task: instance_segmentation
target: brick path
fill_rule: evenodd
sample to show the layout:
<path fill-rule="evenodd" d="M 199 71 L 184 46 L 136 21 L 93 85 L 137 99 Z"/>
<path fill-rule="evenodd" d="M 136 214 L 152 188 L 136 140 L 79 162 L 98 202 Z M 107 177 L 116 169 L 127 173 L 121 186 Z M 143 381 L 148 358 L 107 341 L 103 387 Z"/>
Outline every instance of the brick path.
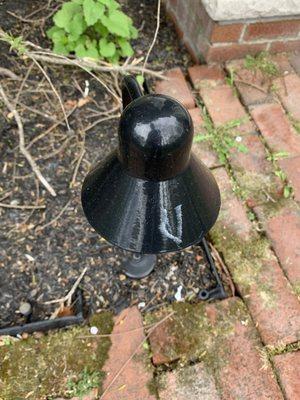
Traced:
<path fill-rule="evenodd" d="M 232 146 L 226 160 L 221 163 L 211 143 L 204 141 L 194 143 L 194 152 L 213 172 L 222 192 L 222 206 L 219 218 L 211 233 L 212 242 L 221 255 L 230 273 L 240 298 L 232 297 L 220 302 L 192 305 L 181 303 L 145 318 L 158 321 L 173 310 L 175 314 L 154 330 L 150 336 L 150 351 L 154 367 L 164 364 L 171 365 L 171 369 L 163 372 L 158 369 L 155 374 L 156 389 L 149 394 L 135 392 L 135 397 L 127 395 L 128 388 L 117 392 L 120 399 L 156 398 L 162 400 L 202 399 L 206 400 L 219 399 L 229 400 L 246 399 L 284 399 L 293 400 L 300 399 L 300 269 L 300 134 L 296 130 L 300 114 L 300 79 L 286 55 L 276 55 L 273 59 L 282 75 L 269 81 L 259 70 L 254 73 L 245 68 L 243 60 L 235 60 L 228 63 L 224 69 L 217 65 L 190 67 L 186 76 L 179 68 L 165 73 L 170 80 L 157 82 L 156 91 L 175 97 L 188 108 L 193 120 L 196 135 L 204 133 L 205 125 L 202 109 L 196 105 L 202 103 L 208 113 L 212 126 L 220 128 L 234 120 L 241 120 L 232 135 L 248 148 L 246 154 Z M 143 382 L 154 372 L 136 363 L 123 379 L 125 385 L 136 387 L 134 368 L 139 382 Z M 233 88 L 226 80 L 226 74 L 234 69 L 236 81 Z M 299 65 L 300 61 L 293 57 L 293 65 Z M 116 363 L 116 357 L 109 364 Z M 137 313 L 136 308 L 129 313 Z"/>

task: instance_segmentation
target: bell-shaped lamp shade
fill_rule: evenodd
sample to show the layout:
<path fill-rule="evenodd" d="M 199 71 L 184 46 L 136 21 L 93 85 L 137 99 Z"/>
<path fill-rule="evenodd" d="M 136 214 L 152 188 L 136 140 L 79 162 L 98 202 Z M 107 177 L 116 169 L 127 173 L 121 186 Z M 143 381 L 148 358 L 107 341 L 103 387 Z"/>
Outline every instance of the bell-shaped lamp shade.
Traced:
<path fill-rule="evenodd" d="M 153 254 L 177 251 L 199 242 L 214 224 L 220 210 L 220 193 L 216 182 L 211 172 L 201 161 L 195 159 L 191 151 L 193 136 L 193 124 L 188 111 L 177 101 L 169 96 L 154 94 L 150 94 L 133 99 L 126 107 L 121 116 L 119 126 L 119 147 L 95 166 L 85 179 L 82 190 L 82 204 L 84 212 L 89 222 L 96 231 L 109 242 L 123 249 L 144 254 Z"/>

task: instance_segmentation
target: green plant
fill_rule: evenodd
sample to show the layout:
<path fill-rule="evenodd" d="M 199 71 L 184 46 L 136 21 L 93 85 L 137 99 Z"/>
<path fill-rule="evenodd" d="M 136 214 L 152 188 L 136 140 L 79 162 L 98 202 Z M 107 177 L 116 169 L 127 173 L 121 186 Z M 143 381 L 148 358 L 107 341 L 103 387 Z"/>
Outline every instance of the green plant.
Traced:
<path fill-rule="evenodd" d="M 100 383 L 100 373 L 98 372 L 89 372 L 87 368 L 83 368 L 85 369 L 80 373 L 78 380 L 74 380 L 73 378 L 69 378 L 67 382 L 68 395 L 71 396 L 76 396 L 81 398 L 91 390 L 95 388 L 98 388 Z"/>
<path fill-rule="evenodd" d="M 256 56 L 254 57 L 248 54 L 245 58 L 244 64 L 247 69 L 256 71 L 259 70 L 265 75 L 270 78 L 274 77 L 279 75 L 279 71 L 278 68 L 275 63 L 271 60 L 269 55 L 267 52 L 263 51 Z"/>
<path fill-rule="evenodd" d="M 289 153 L 285 151 L 281 151 L 274 153 L 273 153 L 269 151 L 268 152 L 267 160 L 271 161 L 273 164 L 275 168 L 274 174 L 283 182 L 283 194 L 284 198 L 288 198 L 292 196 L 293 192 L 293 190 L 290 184 L 288 183 L 286 174 L 285 174 L 279 166 L 277 162 L 280 159 L 287 157 Z"/>
<path fill-rule="evenodd" d="M 127 57 L 133 55 L 133 50 L 130 44 L 130 39 L 138 38 L 138 30 L 133 26 L 131 18 L 121 11 L 119 3 L 114 0 L 72 0 L 63 4 L 61 9 L 53 16 L 54 26 L 47 31 L 47 35 L 52 41 L 54 45 L 53 52 L 66 55 L 72 53 L 81 58 L 88 57 L 88 58 L 105 60 L 111 63 L 117 63 L 121 57 Z"/>
<path fill-rule="evenodd" d="M 228 161 L 230 150 L 233 148 L 243 153 L 247 153 L 248 151 L 247 147 L 239 141 L 241 139 L 239 135 L 234 131 L 244 122 L 243 119 L 238 119 L 230 121 L 224 125 L 215 127 L 206 112 L 202 118 L 204 119 L 204 125 L 205 133 L 196 135 L 194 140 L 195 142 L 208 141 L 211 145 L 218 155 L 220 162 L 225 163 Z"/>

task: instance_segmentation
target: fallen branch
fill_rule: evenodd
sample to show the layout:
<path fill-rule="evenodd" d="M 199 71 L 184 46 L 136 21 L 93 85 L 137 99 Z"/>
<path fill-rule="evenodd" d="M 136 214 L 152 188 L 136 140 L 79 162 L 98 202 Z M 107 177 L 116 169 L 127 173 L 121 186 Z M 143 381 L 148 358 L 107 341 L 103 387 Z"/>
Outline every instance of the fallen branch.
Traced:
<path fill-rule="evenodd" d="M 37 209 L 44 209 L 47 207 L 44 205 L 17 205 L 12 204 L 0 203 L 0 207 L 6 208 L 23 209 L 32 209 L 30 210 Z"/>
<path fill-rule="evenodd" d="M 37 177 L 43 185 L 49 192 L 52 196 L 56 197 L 56 192 L 44 177 L 40 171 L 40 170 L 36 163 L 33 159 L 31 155 L 28 151 L 25 146 L 25 141 L 23 125 L 20 116 L 18 112 L 8 99 L 5 93 L 1 84 L 0 85 L 0 94 L 5 104 L 14 117 L 18 127 L 19 141 L 19 145 L 20 151 L 24 156 L 27 160 Z"/>

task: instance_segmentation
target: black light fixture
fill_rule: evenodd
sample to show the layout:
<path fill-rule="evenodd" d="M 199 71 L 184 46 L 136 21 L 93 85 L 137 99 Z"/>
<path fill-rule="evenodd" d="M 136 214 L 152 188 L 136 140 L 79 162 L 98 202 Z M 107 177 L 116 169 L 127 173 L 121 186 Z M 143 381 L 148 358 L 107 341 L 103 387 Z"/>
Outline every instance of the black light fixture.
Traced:
<path fill-rule="evenodd" d="M 119 146 L 92 169 L 85 179 L 82 188 L 82 204 L 87 220 L 96 231 L 109 242 L 123 249 L 135 253 L 123 266 L 125 274 L 133 278 L 140 278 L 148 275 L 154 268 L 156 261 L 156 254 L 179 251 L 194 244 L 200 243 L 208 259 L 209 263 L 213 262 L 204 236 L 216 222 L 220 207 L 220 192 L 212 173 L 201 161 L 195 159 L 191 151 L 193 139 L 193 123 L 187 110 L 176 100 L 168 96 L 159 94 L 143 94 L 142 90 L 133 76 L 126 76 L 123 81 L 122 91 L 123 109 L 119 124 Z M 213 271 L 222 294 L 218 297 L 224 297 L 224 288 L 213 264 Z M 203 297 L 209 296 L 203 293 Z"/>

